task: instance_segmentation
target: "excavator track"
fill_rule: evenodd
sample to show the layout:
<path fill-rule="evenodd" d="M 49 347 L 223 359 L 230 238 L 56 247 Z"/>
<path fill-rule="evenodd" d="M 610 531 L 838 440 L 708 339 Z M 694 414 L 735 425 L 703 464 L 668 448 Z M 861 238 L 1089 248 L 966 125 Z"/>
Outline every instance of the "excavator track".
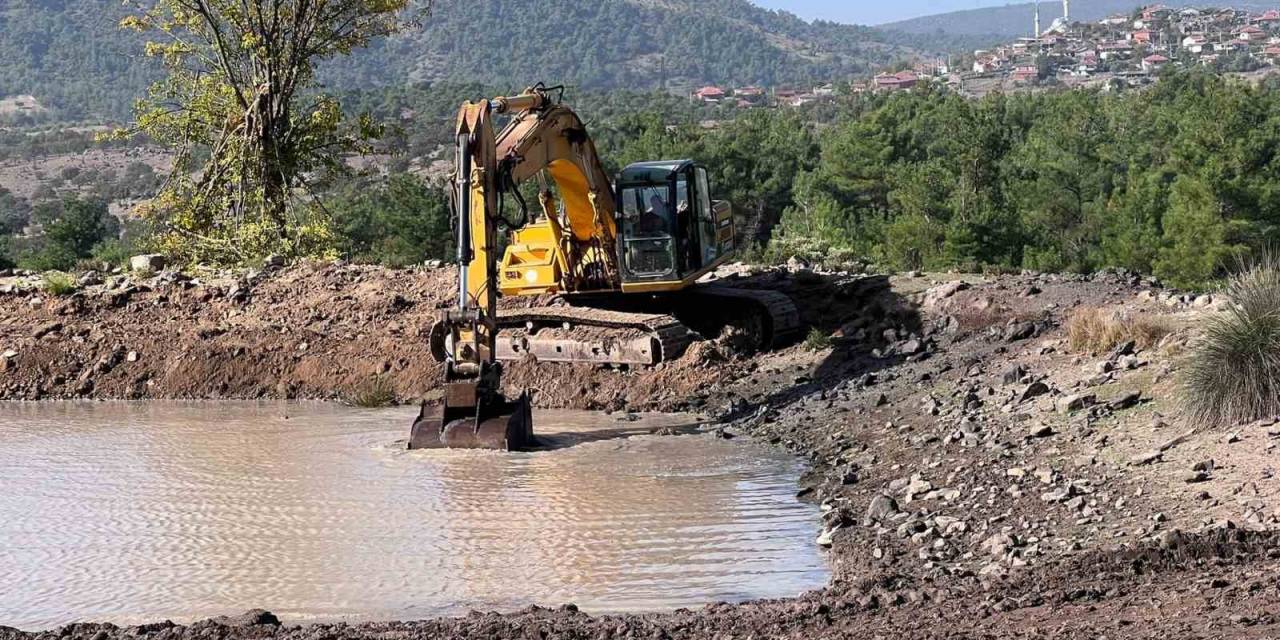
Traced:
<path fill-rule="evenodd" d="M 531 357 L 536 361 L 638 366 L 651 366 L 679 358 L 698 335 L 714 339 L 727 324 L 742 325 L 753 337 L 756 349 L 767 350 L 784 346 L 801 333 L 802 321 L 798 309 L 789 297 L 776 291 L 710 286 L 698 286 L 655 301 L 659 308 L 672 309 L 675 315 L 619 310 L 587 305 L 573 305 L 503 309 L 498 312 L 497 358 L 501 360 L 516 361 Z M 594 336 L 586 328 L 604 329 Z"/>
<path fill-rule="evenodd" d="M 755 309 L 761 321 L 759 349 L 766 350 L 782 347 L 797 337 L 802 332 L 803 324 L 799 310 L 790 297 L 777 291 L 754 289 L 742 289 L 711 285 L 697 287 L 689 291 L 688 295 L 699 299 L 699 307 L 706 309 L 705 302 L 717 302 L 726 304 L 723 308 L 736 308 L 741 310 L 744 305 Z"/>
<path fill-rule="evenodd" d="M 530 356 L 539 361 L 650 366 L 680 357 L 695 337 L 684 324 L 672 315 L 617 311 L 592 307 L 558 306 L 550 307 L 499 310 L 498 315 L 499 336 L 496 356 L 501 360 L 520 360 Z M 636 332 L 642 334 L 621 337 L 607 336 L 596 338 L 543 337 L 536 335 L 540 329 L 565 328 L 571 330 L 581 327 L 593 327 Z M 512 329 L 524 331 L 514 335 Z"/>

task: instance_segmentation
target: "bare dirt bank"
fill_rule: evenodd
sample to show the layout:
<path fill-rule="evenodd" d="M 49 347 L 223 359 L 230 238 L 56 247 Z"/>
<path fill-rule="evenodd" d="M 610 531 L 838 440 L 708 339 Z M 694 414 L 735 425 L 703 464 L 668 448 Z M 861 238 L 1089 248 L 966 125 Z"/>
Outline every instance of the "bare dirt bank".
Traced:
<path fill-rule="evenodd" d="M 799 298 L 809 319 L 834 335 L 834 346 L 813 353 L 800 346 L 752 358 L 735 358 L 705 343 L 677 362 L 644 373 L 573 367 L 513 368 L 512 384 L 536 388 L 544 406 L 666 408 L 693 406 L 721 417 L 725 430 L 777 443 L 809 459 L 814 466 L 798 493 L 824 505 L 824 533 L 835 575 L 829 588 L 797 598 L 660 614 L 590 617 L 568 607 L 415 622 L 290 627 L 263 613 L 185 626 L 74 625 L 47 635 L 0 631 L 0 638 L 350 638 L 1069 637 L 1273 637 L 1279 632 L 1280 550 L 1273 532 L 1280 505 L 1272 451 L 1280 430 L 1271 423 L 1193 432 L 1180 423 L 1175 401 L 1178 354 L 1212 301 L 1171 296 L 1151 283 L 1132 276 L 898 277 L 867 314 L 850 278 L 781 273 L 762 277 Z M 32 300 L 32 294 L 0 295 L 0 350 L 15 351 L 2 377 L 6 397 L 331 397 L 375 374 L 388 375 L 405 398 L 424 394 L 440 376 L 426 352 L 425 334 L 432 312 L 448 302 L 450 272 L 390 272 L 372 268 L 329 265 L 286 270 L 245 283 L 158 284 L 117 299 L 121 287 L 92 289 L 79 297 Z M 1120 346 L 1095 354 L 1072 350 L 1063 325 L 1082 306 L 1159 319 L 1170 331 L 1149 347 Z"/>

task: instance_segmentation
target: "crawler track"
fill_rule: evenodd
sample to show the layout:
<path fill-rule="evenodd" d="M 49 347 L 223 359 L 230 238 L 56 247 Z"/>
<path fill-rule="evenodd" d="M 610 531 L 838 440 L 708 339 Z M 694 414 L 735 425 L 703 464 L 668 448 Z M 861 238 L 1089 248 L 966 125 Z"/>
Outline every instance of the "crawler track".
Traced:
<path fill-rule="evenodd" d="M 498 319 L 500 332 L 498 358 L 505 360 L 518 360 L 531 356 L 540 361 L 650 366 L 679 358 L 698 335 L 714 337 L 728 324 L 747 324 L 758 341 L 758 349 L 767 350 L 784 345 L 800 333 L 803 324 L 797 307 L 789 297 L 776 291 L 739 289 L 719 286 L 703 286 L 676 294 L 644 300 L 648 308 L 671 309 L 673 313 L 652 313 L 640 306 L 623 309 L 606 307 L 616 300 L 598 299 L 599 305 L 591 304 L 591 299 L 561 300 L 569 304 L 531 308 L 500 310 Z M 620 331 L 616 336 L 573 336 L 573 332 L 586 327 Z M 551 337 L 538 334 L 545 329 L 564 329 L 566 333 Z M 623 303 L 635 305 L 634 299 Z"/>

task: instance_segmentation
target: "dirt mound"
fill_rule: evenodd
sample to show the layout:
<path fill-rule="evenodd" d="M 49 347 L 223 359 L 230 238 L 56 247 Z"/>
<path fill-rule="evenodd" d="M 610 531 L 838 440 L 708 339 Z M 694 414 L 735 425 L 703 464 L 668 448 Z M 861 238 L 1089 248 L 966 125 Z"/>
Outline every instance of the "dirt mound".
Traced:
<path fill-rule="evenodd" d="M 453 269 L 390 270 L 378 267 L 320 263 L 279 270 L 194 276 L 169 273 L 146 279 L 88 276 L 78 291 L 62 298 L 39 292 L 34 278 L 10 278 L 0 285 L 0 353 L 4 353 L 0 397 L 7 399 L 171 399 L 341 398 L 377 376 L 388 380 L 402 401 L 434 398 L 444 371 L 430 356 L 427 337 L 438 312 L 453 305 Z M 509 386 L 531 389 L 538 406 L 561 408 L 674 409 L 696 405 L 698 394 L 736 377 L 742 368 L 724 354 L 698 347 L 682 358 L 651 369 L 621 370 L 592 366 L 512 364 Z M 800 295 L 825 298 L 852 285 L 831 280 L 803 280 L 778 272 L 747 281 L 750 286 L 771 286 Z M 853 316 L 861 310 L 848 293 L 835 302 L 824 302 L 818 314 L 825 319 Z M 503 305 L 528 305 L 528 300 L 509 299 Z"/>

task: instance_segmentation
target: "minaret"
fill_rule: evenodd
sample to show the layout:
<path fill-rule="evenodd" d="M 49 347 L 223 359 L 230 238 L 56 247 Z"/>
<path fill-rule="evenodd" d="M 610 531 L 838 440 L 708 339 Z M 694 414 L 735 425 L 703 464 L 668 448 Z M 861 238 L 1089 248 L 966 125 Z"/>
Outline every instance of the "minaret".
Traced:
<path fill-rule="evenodd" d="M 1034 24 L 1034 28 L 1033 37 L 1038 38 L 1041 34 L 1040 23 L 1039 0 L 1035 4 Z"/>
<path fill-rule="evenodd" d="M 1064 22 L 1070 22 L 1070 0 L 1063 0 L 1063 14 Z"/>

